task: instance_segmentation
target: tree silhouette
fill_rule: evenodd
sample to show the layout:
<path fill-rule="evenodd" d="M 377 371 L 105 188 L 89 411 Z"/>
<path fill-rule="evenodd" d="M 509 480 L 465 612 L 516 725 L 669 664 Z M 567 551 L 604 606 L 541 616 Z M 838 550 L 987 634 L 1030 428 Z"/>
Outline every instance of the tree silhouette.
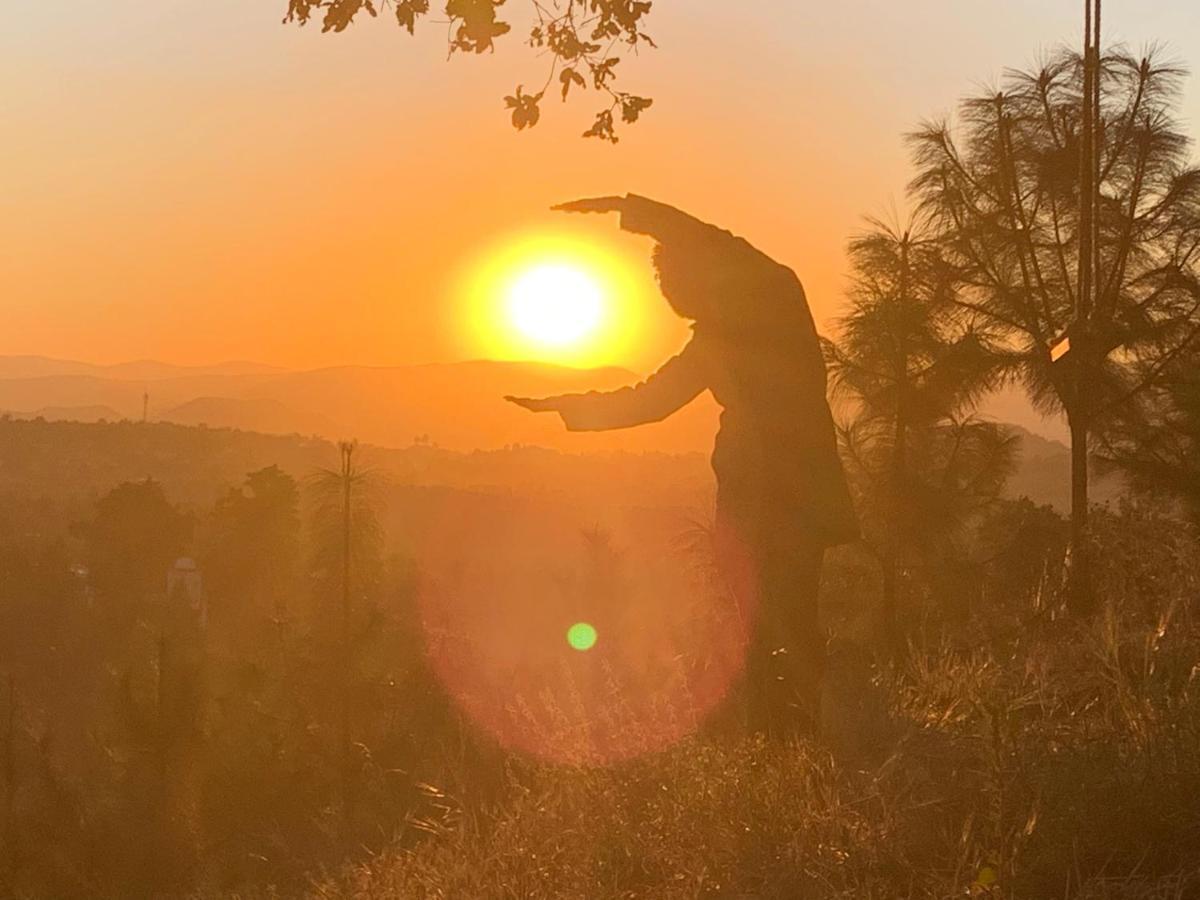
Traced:
<path fill-rule="evenodd" d="M 944 121 L 926 123 L 911 137 L 918 172 L 912 186 L 922 211 L 936 226 L 944 252 L 963 288 L 950 300 L 1042 412 L 1065 412 L 1072 437 L 1072 559 L 1085 585 L 1088 441 L 1108 428 L 1124 407 L 1135 402 L 1173 357 L 1195 340 L 1200 305 L 1197 254 L 1200 244 L 1200 171 L 1188 165 L 1188 142 L 1174 120 L 1181 71 L 1150 54 L 1141 58 L 1112 50 L 1098 62 L 1097 155 L 1089 158 L 1083 128 L 1087 108 L 1083 57 L 1061 50 L 1037 71 L 1009 71 L 1000 90 L 982 92 L 962 102 L 959 130 Z M 1093 165 L 1098 199 L 1094 221 L 1081 201 L 1081 171 Z M 1078 610 L 1088 607 L 1090 591 L 1073 591 Z M 1096 265 L 1077 265 L 1082 254 Z"/>
<path fill-rule="evenodd" d="M 513 126 L 519 130 L 536 125 L 540 117 L 540 101 L 555 82 L 564 102 L 573 86 L 585 91 L 590 87 L 607 97 L 608 105 L 600 110 L 584 135 L 617 143 L 616 114 L 626 123 L 635 123 L 652 100 L 614 87 L 617 67 L 625 54 L 636 54 L 642 45 L 655 46 L 642 29 L 652 6 L 648 0 L 570 0 L 552 5 L 530 0 L 535 22 L 526 41 L 530 47 L 550 57 L 549 71 L 540 89 L 528 94 L 520 84 L 505 100 Z M 284 22 L 295 22 L 302 26 L 319 16 L 323 32 L 343 32 L 363 13 L 372 18 L 389 7 L 398 25 L 413 35 L 417 21 L 430 15 L 430 0 L 289 0 Z M 494 51 L 495 41 L 510 32 L 511 25 L 497 17 L 504 0 L 446 0 L 449 54 Z"/>
<path fill-rule="evenodd" d="M 343 840 L 348 838 L 354 814 L 356 780 L 353 752 L 352 696 L 355 684 L 355 600 L 369 580 L 378 575 L 381 535 L 377 514 L 376 475 L 360 463 L 357 441 L 339 442 L 339 465 L 337 469 L 322 470 L 312 478 L 310 486 L 315 505 L 313 520 L 314 562 L 318 587 L 337 585 L 334 662 L 336 693 L 338 762 Z"/>
<path fill-rule="evenodd" d="M 243 486 L 231 488 L 217 503 L 212 514 L 202 556 L 206 583 L 210 596 L 228 605 L 236 602 L 240 608 L 219 611 L 245 621 L 244 612 L 256 621 L 268 615 L 277 628 L 282 628 L 289 617 L 289 595 L 295 587 L 296 564 L 299 556 L 299 490 L 295 479 L 275 465 L 247 474 Z"/>
<path fill-rule="evenodd" d="M 1182 355 L 1166 368 L 1141 403 L 1106 436 L 1105 455 L 1132 478 L 1135 487 L 1149 494 L 1178 502 L 1193 523 L 1200 525 L 1200 352 L 1195 349 Z"/>
<path fill-rule="evenodd" d="M 168 501 L 160 483 L 149 479 L 122 483 L 97 501 L 93 519 L 76 527 L 76 532 L 83 540 L 91 581 L 101 602 L 105 620 L 117 631 L 125 630 L 132 618 L 142 613 L 148 600 L 165 592 L 167 571 L 176 558 L 183 552 L 191 537 L 191 520 Z"/>
<path fill-rule="evenodd" d="M 1014 440 L 997 426 L 969 417 L 976 400 L 995 382 L 996 363 L 980 339 L 955 316 L 952 301 L 959 287 L 954 270 L 942 259 L 936 239 L 922 222 L 902 230 L 871 220 L 869 229 L 851 242 L 849 251 L 854 273 L 849 310 L 838 322 L 839 341 L 824 342 L 833 397 L 849 401 L 853 416 L 839 430 L 847 470 L 860 512 L 865 544 L 881 564 L 884 632 L 894 651 L 900 646 L 896 616 L 902 573 L 922 561 L 932 564 L 951 555 L 971 515 L 997 496 L 1013 464 Z"/>

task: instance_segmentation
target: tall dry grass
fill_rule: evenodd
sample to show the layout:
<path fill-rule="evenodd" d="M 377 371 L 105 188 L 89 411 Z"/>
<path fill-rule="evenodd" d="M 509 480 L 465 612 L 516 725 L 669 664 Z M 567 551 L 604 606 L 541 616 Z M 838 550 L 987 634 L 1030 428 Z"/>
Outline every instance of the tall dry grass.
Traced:
<path fill-rule="evenodd" d="M 391 900 L 402 898 L 827 898 L 929 898 L 975 896 L 1014 898 L 1180 898 L 1200 896 L 1200 611 L 1197 599 L 1198 541 L 1179 524 L 1130 508 L 1099 517 L 1101 615 L 1086 622 L 1065 617 L 1054 568 L 1015 596 L 994 597 L 969 628 L 916 630 L 906 662 L 890 670 L 872 666 L 854 649 L 835 648 L 825 699 L 825 740 L 781 743 L 730 733 L 693 736 L 664 752 L 609 767 L 553 766 L 512 760 L 497 798 L 483 805 L 430 788 L 404 834 L 386 852 L 312 883 L 311 896 Z"/>

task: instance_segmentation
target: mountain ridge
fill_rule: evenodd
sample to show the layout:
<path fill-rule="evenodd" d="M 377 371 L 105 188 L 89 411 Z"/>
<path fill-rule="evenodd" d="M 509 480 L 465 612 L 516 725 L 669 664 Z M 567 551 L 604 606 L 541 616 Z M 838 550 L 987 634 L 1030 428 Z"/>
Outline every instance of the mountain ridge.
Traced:
<path fill-rule="evenodd" d="M 611 389 L 635 383 L 642 376 L 618 366 L 578 368 L 530 360 L 469 360 L 392 365 L 349 364 L 293 369 L 245 361 L 189 366 L 149 360 L 103 365 L 39 356 L 0 356 L 0 409 L 25 417 L 65 417 L 80 409 L 79 417 L 140 420 L 148 393 L 148 419 L 283 434 L 315 434 L 333 440 L 352 435 L 379 446 L 403 447 L 417 438 L 455 450 L 492 449 L 514 444 L 537 445 L 572 452 L 615 451 L 708 452 L 716 429 L 719 409 L 708 393 L 665 421 L 619 432 L 568 433 L 553 416 L 531 414 L 502 401 L 505 394 L 535 396 Z M 1036 416 L 1022 398 L 1010 392 L 989 399 L 982 409 L 988 418 L 1022 426 L 1030 437 L 1022 442 L 1031 456 L 1041 453 L 1036 439 L 1056 441 L 1063 434 L 1056 423 Z"/>

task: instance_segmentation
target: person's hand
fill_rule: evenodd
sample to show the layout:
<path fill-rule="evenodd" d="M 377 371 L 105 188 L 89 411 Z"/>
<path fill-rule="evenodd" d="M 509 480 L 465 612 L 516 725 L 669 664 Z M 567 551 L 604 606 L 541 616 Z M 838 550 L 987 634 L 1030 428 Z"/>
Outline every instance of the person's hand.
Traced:
<path fill-rule="evenodd" d="M 558 410 L 556 398 L 529 398 L 508 395 L 504 397 L 505 400 L 532 412 L 553 412 Z"/>
<path fill-rule="evenodd" d="M 585 213 L 604 213 L 621 211 L 625 205 L 625 198 L 617 196 L 602 197 L 581 199 L 553 205 L 550 209 L 557 211 Z"/>

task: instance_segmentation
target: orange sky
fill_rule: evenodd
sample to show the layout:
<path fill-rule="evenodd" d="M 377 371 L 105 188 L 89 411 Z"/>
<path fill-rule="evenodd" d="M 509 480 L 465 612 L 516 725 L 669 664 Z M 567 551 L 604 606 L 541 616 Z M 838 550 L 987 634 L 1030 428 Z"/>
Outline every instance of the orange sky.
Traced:
<path fill-rule="evenodd" d="M 568 226 L 643 265 L 648 246 L 597 217 L 569 224 L 545 210 L 551 202 L 590 194 L 634 191 L 666 200 L 742 234 L 801 273 L 819 321 L 837 311 L 844 279 L 843 245 L 863 213 L 883 214 L 902 199 L 908 168 L 899 136 L 923 116 L 945 112 L 962 93 L 1076 33 L 1077 3 L 928 0 L 907 4 L 873 2 L 736 4 L 658 0 L 650 29 L 662 49 L 621 64 L 621 82 L 655 97 L 655 107 L 614 147 L 577 138 L 591 118 L 592 98 L 547 104 L 541 126 L 520 134 L 508 127 L 500 98 L 518 82 L 540 83 L 544 65 L 510 35 L 493 57 L 445 59 L 444 29 L 428 22 L 413 40 L 385 21 L 364 21 L 339 37 L 280 25 L 285 0 L 109 0 L 96 4 L 24 3 L 6 11 L 0 35 L 0 310 L 0 353 L 34 353 L 106 362 L 147 356 L 182 363 L 244 358 L 292 366 L 449 360 L 479 353 L 463 340 L 461 276 L 500 235 Z M 1187 62 L 1200 42 L 1200 20 L 1184 0 L 1149 4 L 1112 0 L 1105 6 L 1109 33 L 1136 46 L 1159 37 Z M 654 297 L 646 274 L 647 336 L 611 362 L 644 371 L 678 346 L 685 333 Z M 1183 112 L 1191 132 L 1200 119 L 1200 91 L 1190 82 Z M 505 14 L 519 26 L 524 0 L 509 0 Z"/>

